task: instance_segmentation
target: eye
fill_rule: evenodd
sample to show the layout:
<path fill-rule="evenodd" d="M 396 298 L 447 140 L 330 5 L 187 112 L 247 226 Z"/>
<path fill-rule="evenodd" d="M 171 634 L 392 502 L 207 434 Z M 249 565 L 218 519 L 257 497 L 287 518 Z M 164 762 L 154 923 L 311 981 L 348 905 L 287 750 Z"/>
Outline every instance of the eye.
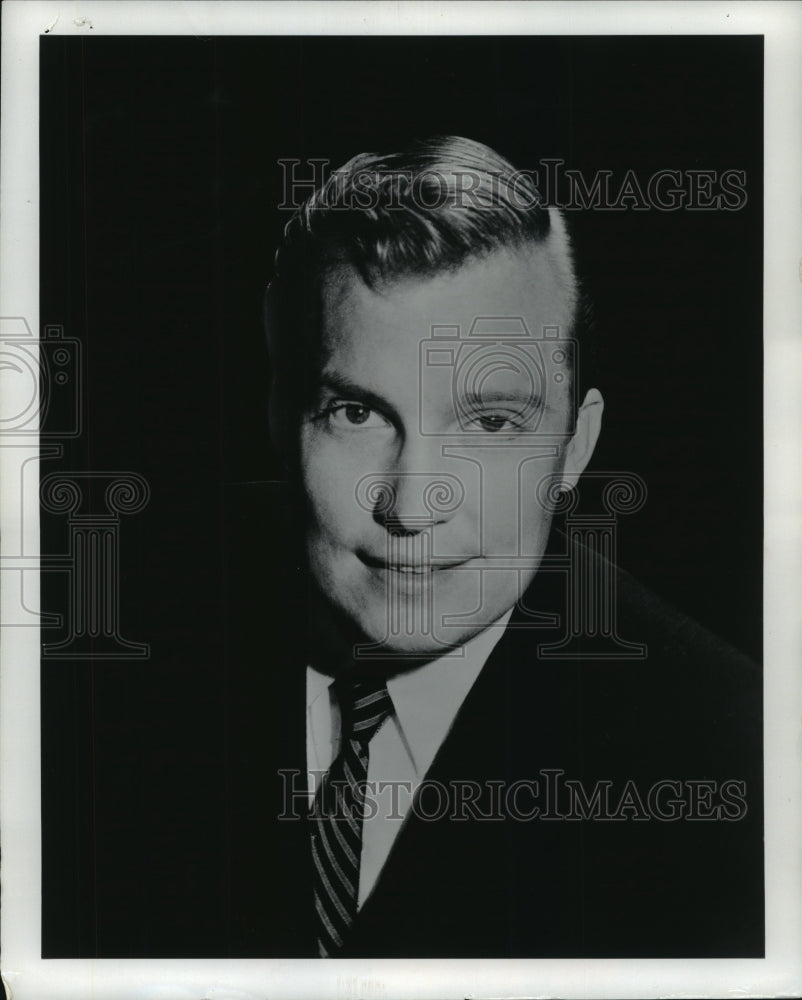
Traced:
<path fill-rule="evenodd" d="M 521 414 L 505 412 L 486 412 L 473 415 L 469 422 L 477 429 L 489 433 L 510 432 L 520 430 L 522 426 Z"/>
<path fill-rule="evenodd" d="M 349 401 L 334 400 L 326 406 L 324 414 L 328 419 L 329 424 L 333 427 L 349 430 L 359 428 L 370 429 L 388 427 L 388 421 L 374 410 L 360 403 Z"/>

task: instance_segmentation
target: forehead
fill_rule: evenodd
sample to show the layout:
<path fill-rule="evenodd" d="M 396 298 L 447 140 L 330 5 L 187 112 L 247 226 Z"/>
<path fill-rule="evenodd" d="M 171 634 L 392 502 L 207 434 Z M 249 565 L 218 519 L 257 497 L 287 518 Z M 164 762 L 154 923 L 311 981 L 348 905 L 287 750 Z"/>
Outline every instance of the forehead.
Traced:
<path fill-rule="evenodd" d="M 559 332 L 559 337 L 570 337 L 574 292 L 544 246 L 539 245 L 519 251 L 499 251 L 450 271 L 423 277 L 411 276 L 369 288 L 351 267 L 343 267 L 326 275 L 321 288 L 321 334 L 324 362 L 336 356 L 343 360 L 369 352 L 398 360 L 405 351 L 416 351 L 421 342 L 446 330 L 449 336 L 467 340 L 479 326 L 491 330 L 495 319 L 499 337 L 516 336 L 522 319 L 531 336 L 540 337 L 544 328 Z"/>

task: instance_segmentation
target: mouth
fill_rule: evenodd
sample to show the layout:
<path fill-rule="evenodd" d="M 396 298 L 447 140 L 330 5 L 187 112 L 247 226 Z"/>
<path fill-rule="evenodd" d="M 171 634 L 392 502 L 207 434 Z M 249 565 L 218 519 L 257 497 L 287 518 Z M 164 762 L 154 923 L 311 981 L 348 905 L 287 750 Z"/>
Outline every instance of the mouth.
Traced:
<path fill-rule="evenodd" d="M 374 556 L 368 553 L 358 552 L 358 556 L 363 563 L 371 568 L 383 570 L 401 575 L 420 576 L 430 575 L 436 572 L 447 571 L 466 564 L 470 559 L 449 560 L 440 558 L 431 558 L 417 562 L 410 562 L 390 561 L 383 557 Z"/>

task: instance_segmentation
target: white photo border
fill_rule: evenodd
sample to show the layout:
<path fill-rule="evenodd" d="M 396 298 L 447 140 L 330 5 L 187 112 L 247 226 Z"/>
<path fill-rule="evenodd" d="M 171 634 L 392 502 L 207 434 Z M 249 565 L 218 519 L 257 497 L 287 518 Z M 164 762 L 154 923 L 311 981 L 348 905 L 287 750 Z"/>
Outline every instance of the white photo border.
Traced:
<path fill-rule="evenodd" d="M 15 998 L 205 998 L 539 997 L 776 996 L 802 993 L 802 733 L 802 629 L 800 428 L 802 424 L 802 153 L 798 137 L 802 113 L 802 3 L 722 3 L 523 3 L 243 2 L 149 2 L 6 0 L 2 8 L 2 128 L 0 162 L 0 318 L 24 317 L 33 332 L 39 329 L 38 75 L 40 35 L 274 35 L 464 34 L 763 35 L 765 40 L 765 222 L 764 291 L 765 395 L 765 570 L 764 574 L 766 949 L 765 959 L 665 960 L 340 960 L 335 964 L 313 960 L 42 960 L 39 705 L 39 633 L 36 627 L 4 627 L 0 639 L 0 819 L 2 823 L 2 973 L 9 995 Z M 0 621 L 19 595 L 5 577 L 38 564 L 38 489 L 23 489 L 36 480 L 36 440 L 4 439 L 0 432 L 0 511 L 2 578 Z M 28 572 L 24 597 L 28 607 L 38 608 L 38 574 Z"/>

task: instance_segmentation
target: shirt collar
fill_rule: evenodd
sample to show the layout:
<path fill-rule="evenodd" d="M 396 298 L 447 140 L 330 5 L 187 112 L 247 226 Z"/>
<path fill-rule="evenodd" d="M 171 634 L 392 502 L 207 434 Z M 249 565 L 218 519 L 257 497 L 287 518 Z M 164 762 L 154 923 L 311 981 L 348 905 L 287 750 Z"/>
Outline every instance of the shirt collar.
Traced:
<path fill-rule="evenodd" d="M 492 626 L 485 629 L 454 653 L 445 655 L 415 670 L 394 676 L 388 680 L 388 691 L 391 697 L 401 733 L 413 760 L 419 780 L 424 777 L 451 727 L 461 706 L 508 623 L 512 609 Z"/>
<path fill-rule="evenodd" d="M 306 700 L 308 709 L 312 706 L 320 695 L 327 693 L 330 687 L 333 682 L 334 678 L 317 670 L 310 665 L 307 672 Z"/>
<path fill-rule="evenodd" d="M 411 671 L 389 678 L 387 684 L 400 734 L 412 759 L 419 779 L 424 777 L 451 727 L 463 702 L 504 631 L 512 614 L 511 610 L 460 648 Z M 311 709 L 317 700 L 324 695 L 328 701 L 333 677 L 318 671 L 310 665 L 307 672 L 307 708 Z"/>

